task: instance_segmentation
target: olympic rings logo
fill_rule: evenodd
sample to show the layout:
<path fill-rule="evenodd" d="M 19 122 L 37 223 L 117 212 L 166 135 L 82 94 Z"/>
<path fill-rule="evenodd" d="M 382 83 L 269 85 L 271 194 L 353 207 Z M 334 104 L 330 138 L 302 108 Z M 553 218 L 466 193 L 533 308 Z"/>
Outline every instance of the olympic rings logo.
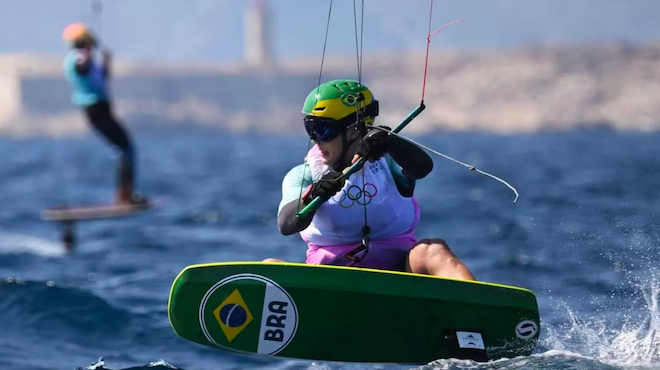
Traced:
<path fill-rule="evenodd" d="M 377 194 L 378 191 L 376 186 L 371 183 L 366 183 L 363 188 L 356 185 L 352 185 L 346 189 L 342 189 L 342 193 L 339 199 L 335 199 L 336 195 L 331 198 L 337 203 L 343 208 L 350 208 L 356 204 L 363 206 L 368 205 Z"/>

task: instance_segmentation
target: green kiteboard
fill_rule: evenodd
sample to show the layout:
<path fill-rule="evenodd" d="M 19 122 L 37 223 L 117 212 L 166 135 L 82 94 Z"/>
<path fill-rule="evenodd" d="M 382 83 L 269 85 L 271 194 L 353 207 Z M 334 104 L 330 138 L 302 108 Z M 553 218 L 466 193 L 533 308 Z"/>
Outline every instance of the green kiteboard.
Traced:
<path fill-rule="evenodd" d="M 538 308 L 534 293 L 526 289 L 480 282 L 469 282 L 416 274 L 357 268 L 286 263 L 234 262 L 195 265 L 185 268 L 173 282 L 169 299 L 168 312 L 171 325 L 180 337 L 211 347 L 244 353 L 326 361 L 417 364 L 427 363 L 437 359 L 454 358 L 482 361 L 530 355 L 536 346 L 540 327 Z"/>

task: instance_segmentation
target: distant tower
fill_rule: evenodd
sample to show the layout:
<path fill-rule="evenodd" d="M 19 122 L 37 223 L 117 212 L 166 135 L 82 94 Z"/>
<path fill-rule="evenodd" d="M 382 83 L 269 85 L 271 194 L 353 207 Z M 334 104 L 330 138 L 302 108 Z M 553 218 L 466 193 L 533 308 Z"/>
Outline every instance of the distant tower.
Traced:
<path fill-rule="evenodd" d="M 247 63 L 252 66 L 261 67 L 268 66 L 272 61 L 270 31 L 270 14 L 265 0 L 251 0 L 244 15 L 245 35 L 244 43 L 245 51 L 245 58 Z"/>

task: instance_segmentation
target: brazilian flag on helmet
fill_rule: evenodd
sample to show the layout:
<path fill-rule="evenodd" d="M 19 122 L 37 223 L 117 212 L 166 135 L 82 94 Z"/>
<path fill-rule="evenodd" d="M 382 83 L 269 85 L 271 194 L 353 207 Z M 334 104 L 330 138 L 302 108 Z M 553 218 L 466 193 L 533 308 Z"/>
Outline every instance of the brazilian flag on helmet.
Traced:
<path fill-rule="evenodd" d="M 330 81 L 322 84 L 310 92 L 305 101 L 302 111 L 305 116 L 305 128 L 311 139 L 320 142 L 327 142 L 338 136 L 354 124 L 358 123 L 358 116 L 364 124 L 371 125 L 378 114 L 378 101 L 374 99 L 372 92 L 363 84 L 353 80 L 342 79 Z"/>

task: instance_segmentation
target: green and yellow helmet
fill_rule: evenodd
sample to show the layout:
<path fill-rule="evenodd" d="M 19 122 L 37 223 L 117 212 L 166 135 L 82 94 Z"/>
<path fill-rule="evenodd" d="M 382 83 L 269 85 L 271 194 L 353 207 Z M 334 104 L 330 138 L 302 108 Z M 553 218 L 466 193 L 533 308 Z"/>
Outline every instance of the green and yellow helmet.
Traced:
<path fill-rule="evenodd" d="M 323 142 L 330 141 L 344 132 L 352 125 L 358 123 L 358 116 L 364 124 L 371 125 L 378 114 L 378 101 L 374 99 L 372 92 L 363 84 L 353 80 L 342 79 L 330 81 L 322 84 L 310 92 L 305 101 L 302 111 L 305 116 L 304 120 L 306 130 L 312 140 Z M 360 109 L 360 114 L 355 113 Z"/>

